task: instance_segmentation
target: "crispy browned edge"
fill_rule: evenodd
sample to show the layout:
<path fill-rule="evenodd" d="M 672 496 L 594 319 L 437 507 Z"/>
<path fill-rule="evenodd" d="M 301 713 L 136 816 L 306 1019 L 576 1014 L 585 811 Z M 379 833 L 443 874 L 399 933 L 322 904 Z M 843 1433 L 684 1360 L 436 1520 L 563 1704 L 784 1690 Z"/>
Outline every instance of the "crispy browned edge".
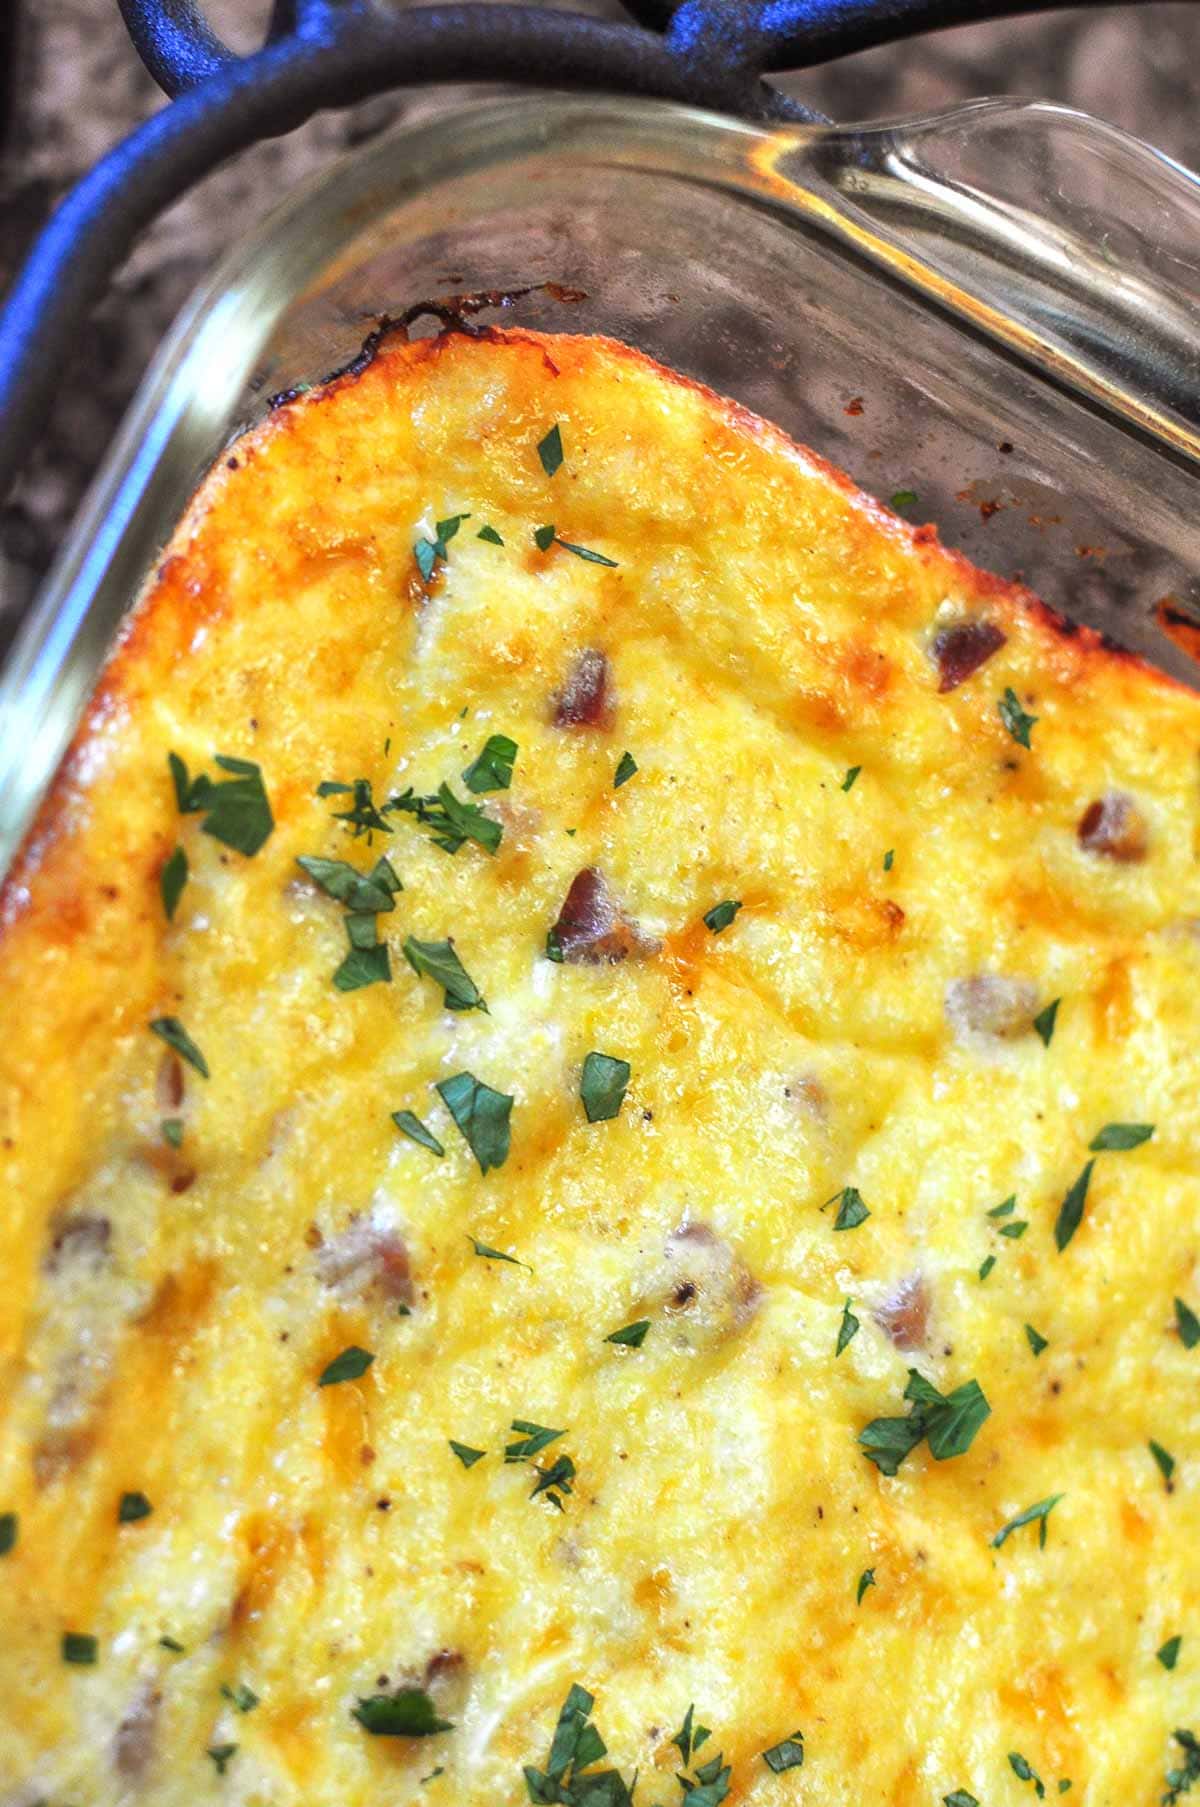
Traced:
<path fill-rule="evenodd" d="M 912 526 L 863 490 L 843 471 L 748 408 L 617 340 L 597 334 L 546 334 L 529 329 L 452 325 L 438 335 L 409 341 L 404 320 L 382 323 L 351 362 L 305 394 L 286 393 L 265 419 L 228 445 L 198 486 L 162 556 L 122 624 L 101 677 L 0 892 L 0 935 L 32 904 L 32 886 L 42 859 L 69 827 L 70 809 L 83 790 L 78 774 L 90 738 L 121 697 L 126 672 L 135 667 L 153 611 L 173 603 L 197 616 L 207 611 L 208 595 L 189 592 L 181 580 L 193 532 L 232 474 L 282 432 L 296 430 L 309 410 L 324 404 L 344 388 L 364 382 L 398 360 L 414 364 L 439 357 L 448 345 L 460 346 L 463 339 L 498 345 L 527 344 L 539 346 L 552 374 L 559 374 L 551 353 L 557 344 L 598 346 L 699 396 L 728 425 L 774 445 L 836 486 L 883 532 L 907 543 L 920 558 L 943 563 L 961 587 L 997 608 L 1003 617 L 1022 613 L 1046 633 L 1048 652 L 1069 646 L 1074 664 L 1123 665 L 1144 681 L 1191 694 L 1188 686 L 1088 626 L 1073 622 L 1024 586 L 974 566 L 962 553 L 942 546 L 935 524 Z"/>

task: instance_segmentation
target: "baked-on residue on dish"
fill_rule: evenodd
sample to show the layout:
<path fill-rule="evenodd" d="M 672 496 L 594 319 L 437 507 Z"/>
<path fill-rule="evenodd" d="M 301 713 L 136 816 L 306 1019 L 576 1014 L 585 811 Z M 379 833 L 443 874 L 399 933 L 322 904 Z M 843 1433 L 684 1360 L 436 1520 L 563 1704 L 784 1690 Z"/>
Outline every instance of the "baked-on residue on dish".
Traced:
<path fill-rule="evenodd" d="M 1200 1787 L 1200 700 L 909 528 L 775 429 L 620 346 L 597 339 L 464 333 L 382 346 L 369 365 L 280 409 L 209 477 L 130 623 L 2 903 L 0 1070 L 0 1801 L 11 1807 L 230 1801 L 264 1807 L 488 1807 L 525 1800 L 626 1807 L 699 1807 L 1019 1807 L 1036 1799 L 1142 1807 Z"/>

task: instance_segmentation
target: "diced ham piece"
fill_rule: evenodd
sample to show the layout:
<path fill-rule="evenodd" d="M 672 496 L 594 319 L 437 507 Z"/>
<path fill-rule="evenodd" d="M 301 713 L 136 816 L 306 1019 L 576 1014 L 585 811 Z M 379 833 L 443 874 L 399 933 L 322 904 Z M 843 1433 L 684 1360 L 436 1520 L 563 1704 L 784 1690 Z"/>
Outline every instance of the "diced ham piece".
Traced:
<path fill-rule="evenodd" d="M 930 651 L 939 673 L 939 692 L 946 693 L 961 685 L 1005 644 L 1006 635 L 990 621 L 975 619 L 952 623 L 940 629 L 933 638 Z"/>
<path fill-rule="evenodd" d="M 957 1040 L 969 1046 L 972 1042 L 1009 1039 L 1029 1031 L 1037 1009 L 1038 995 L 1036 986 L 1029 980 L 993 974 L 979 974 L 947 984 L 944 1002 L 945 1014 Z"/>
<path fill-rule="evenodd" d="M 601 650 L 589 647 L 577 655 L 562 687 L 554 699 L 553 723 L 558 728 L 584 727 L 611 728 L 615 707 L 611 670 L 607 655 Z"/>
<path fill-rule="evenodd" d="M 144 1778 L 154 1756 L 159 1711 L 162 1699 L 161 1692 L 147 1683 L 137 1695 L 117 1727 L 113 1743 L 113 1762 L 118 1773 L 125 1781 L 136 1784 Z"/>
<path fill-rule="evenodd" d="M 415 1297 L 408 1246 L 397 1230 L 379 1224 L 370 1217 L 357 1217 L 338 1235 L 320 1245 L 317 1255 L 317 1267 L 320 1278 L 327 1286 L 343 1288 L 356 1294 L 376 1291 L 389 1301 L 411 1306 Z"/>
<path fill-rule="evenodd" d="M 1077 834 L 1081 846 L 1088 851 L 1124 863 L 1139 863 L 1147 856 L 1148 834 L 1146 821 L 1133 799 L 1124 792 L 1110 791 L 1089 805 L 1078 823 Z"/>
<path fill-rule="evenodd" d="M 907 1352 L 922 1349 L 925 1345 L 929 1327 L 930 1300 L 922 1275 L 914 1272 L 901 1280 L 884 1299 L 874 1312 L 875 1321 L 898 1350 Z"/>
<path fill-rule="evenodd" d="M 637 924 L 622 911 L 614 898 L 602 873 L 597 868 L 585 868 L 578 873 L 572 882 L 551 933 L 551 940 L 565 962 L 591 964 L 615 963 L 630 957 L 643 957 L 656 953 L 661 945 L 652 938 L 644 936 Z"/>
<path fill-rule="evenodd" d="M 680 1323 L 681 1340 L 695 1348 L 713 1347 L 745 1329 L 759 1308 L 764 1291 L 732 1246 L 708 1225 L 699 1221 L 686 1221 L 670 1233 L 665 1246 L 666 1295 L 663 1305 L 665 1312 Z"/>

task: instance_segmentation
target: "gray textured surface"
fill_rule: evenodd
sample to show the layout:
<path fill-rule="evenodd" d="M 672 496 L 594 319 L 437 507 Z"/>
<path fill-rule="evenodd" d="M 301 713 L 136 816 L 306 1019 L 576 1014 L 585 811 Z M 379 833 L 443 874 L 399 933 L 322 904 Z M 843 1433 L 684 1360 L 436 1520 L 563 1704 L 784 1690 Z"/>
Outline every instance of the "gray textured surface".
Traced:
<path fill-rule="evenodd" d="M 234 230 L 264 212 L 287 186 L 347 147 L 435 99 L 396 96 L 341 115 L 318 118 L 287 139 L 259 147 L 211 177 L 163 218 L 139 248 L 78 348 L 41 451 L 20 490 L 0 514 L 0 641 L 36 585 L 159 337 L 192 286 Z M 1061 99 L 1138 132 L 1189 164 L 1200 165 L 1200 114 L 1193 99 L 1200 62 L 1200 5 L 1156 4 L 970 26 L 894 49 L 876 51 L 788 80 L 789 90 L 838 119 L 881 117 L 937 107 L 978 94 L 1002 92 Z M 17 115 L 0 170 L 0 287 L 5 284 L 62 188 L 162 101 L 124 37 L 115 0 L 25 0 Z M 260 0 L 211 0 L 210 14 L 243 44 L 266 9 Z M 591 12 L 617 13 L 612 0 L 593 0 Z"/>

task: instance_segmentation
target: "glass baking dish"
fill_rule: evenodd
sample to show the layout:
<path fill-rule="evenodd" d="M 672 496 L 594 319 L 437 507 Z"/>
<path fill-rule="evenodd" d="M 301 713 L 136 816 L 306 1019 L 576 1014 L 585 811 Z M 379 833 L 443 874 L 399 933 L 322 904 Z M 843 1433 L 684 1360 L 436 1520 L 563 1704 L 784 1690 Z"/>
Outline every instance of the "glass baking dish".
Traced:
<path fill-rule="evenodd" d="M 378 320 L 467 293 L 495 292 L 485 319 L 618 337 L 769 417 L 985 567 L 1022 579 L 1068 616 L 1111 634 L 1185 680 L 1196 681 L 1200 632 L 1200 532 L 1200 181 L 1184 169 L 1118 130 L 1050 104 L 986 100 L 939 115 L 866 128 L 762 127 L 666 104 L 521 94 L 500 101 L 452 108 L 368 144 L 292 196 L 235 247 L 187 305 L 152 366 L 0 679 L 0 875 L 7 867 L 62 756 L 119 625 L 200 477 L 232 435 L 264 414 L 276 394 L 320 379 L 355 356 Z M 439 317 L 425 312 L 407 330 L 439 330 Z"/>

